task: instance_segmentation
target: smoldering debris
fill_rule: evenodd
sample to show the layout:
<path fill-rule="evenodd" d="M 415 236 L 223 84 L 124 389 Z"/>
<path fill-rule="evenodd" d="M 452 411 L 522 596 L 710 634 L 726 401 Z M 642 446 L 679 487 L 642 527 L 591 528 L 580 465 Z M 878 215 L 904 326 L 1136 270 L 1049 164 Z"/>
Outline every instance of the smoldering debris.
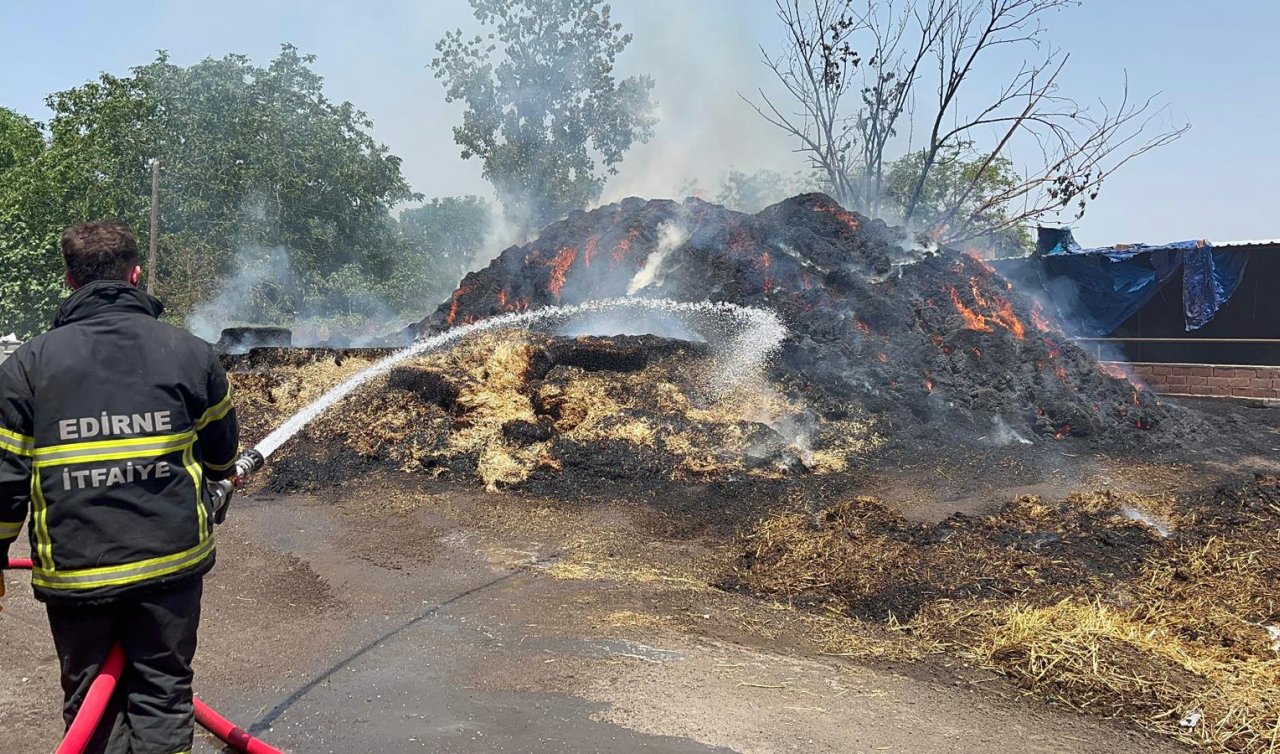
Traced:
<path fill-rule="evenodd" d="M 739 555 L 727 586 L 831 613 L 844 613 L 854 622 L 887 623 L 922 653 L 950 652 L 1006 675 L 1045 698 L 1082 710 L 1128 719 L 1215 752 L 1273 752 L 1280 706 L 1280 666 L 1276 661 L 1280 558 L 1280 478 L 1259 475 L 1253 482 L 1173 498 L 1091 492 L 1056 501 L 1024 496 L 983 517 L 956 515 L 936 524 L 913 523 L 869 497 L 833 503 L 815 513 L 787 510 L 766 515 L 744 530 L 737 543 Z M 1194 724 L 1179 723 L 1189 709 L 1197 711 Z"/>

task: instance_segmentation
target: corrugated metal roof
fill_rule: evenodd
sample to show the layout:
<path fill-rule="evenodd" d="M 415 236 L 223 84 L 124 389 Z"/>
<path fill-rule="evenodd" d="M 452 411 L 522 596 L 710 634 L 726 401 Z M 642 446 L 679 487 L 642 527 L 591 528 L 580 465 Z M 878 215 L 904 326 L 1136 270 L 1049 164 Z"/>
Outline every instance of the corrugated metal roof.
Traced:
<path fill-rule="evenodd" d="M 1260 246 L 1280 246 L 1280 238 L 1276 239 L 1262 240 L 1227 241 L 1225 242 L 1212 242 L 1213 248 L 1230 248 Z"/>

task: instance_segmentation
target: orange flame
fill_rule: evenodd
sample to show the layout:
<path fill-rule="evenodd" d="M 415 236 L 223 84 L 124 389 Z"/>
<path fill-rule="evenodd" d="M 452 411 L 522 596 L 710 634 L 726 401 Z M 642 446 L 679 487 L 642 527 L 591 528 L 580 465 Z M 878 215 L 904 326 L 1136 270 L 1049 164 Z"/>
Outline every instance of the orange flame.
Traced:
<path fill-rule="evenodd" d="M 761 253 L 756 265 L 758 269 L 761 269 L 765 271 L 762 287 L 765 294 L 771 293 L 773 286 L 773 278 L 771 272 L 771 259 L 769 253 L 766 251 Z"/>
<path fill-rule="evenodd" d="M 882 352 L 877 352 L 877 359 L 882 363 L 887 363 L 888 359 L 886 354 Z"/>
<path fill-rule="evenodd" d="M 1010 331 L 1019 340 L 1024 339 L 1025 333 L 1025 328 L 1023 324 L 1014 312 L 1011 303 L 1006 300 L 1000 300 L 999 307 L 992 316 L 996 321 Z"/>
<path fill-rule="evenodd" d="M 1111 377 L 1122 380 L 1126 380 L 1129 376 L 1124 368 L 1115 363 L 1109 362 L 1098 362 L 1098 367 L 1099 371 Z"/>
<path fill-rule="evenodd" d="M 1072 429 L 1071 425 L 1068 423 L 1064 423 L 1054 435 L 1055 440 L 1060 440 L 1067 436 L 1071 433 Z"/>
<path fill-rule="evenodd" d="M 639 235 L 639 228 L 632 228 L 624 239 L 617 242 L 611 256 L 611 266 L 615 266 L 623 261 L 629 252 L 633 243 Z"/>
<path fill-rule="evenodd" d="M 1061 383 L 1066 384 L 1068 379 L 1066 370 L 1064 366 L 1058 363 L 1055 368 L 1055 374 Z"/>
<path fill-rule="evenodd" d="M 590 267 L 591 263 L 597 252 L 598 245 L 602 235 L 598 233 L 589 237 L 584 246 L 584 262 L 585 266 Z"/>
<path fill-rule="evenodd" d="M 975 357 L 981 357 L 983 352 L 980 348 L 974 347 L 973 350 Z"/>
<path fill-rule="evenodd" d="M 958 311 L 965 321 L 965 328 L 983 332 L 991 332 L 992 328 L 988 325 L 985 317 L 972 309 L 964 305 L 960 298 L 958 293 L 953 286 L 947 286 L 947 290 L 951 298 L 954 307 Z"/>
<path fill-rule="evenodd" d="M 550 272 L 546 289 L 559 300 L 566 278 L 567 271 L 576 258 L 578 251 L 573 247 L 564 247 L 547 263 L 550 268 Z"/>
<path fill-rule="evenodd" d="M 976 303 L 980 306 L 990 309 L 991 313 L 983 317 L 984 321 L 988 318 L 1008 330 L 1018 339 L 1025 339 L 1025 327 L 1015 313 L 1011 302 L 999 296 L 993 295 L 986 295 L 982 292 L 980 281 L 975 277 L 971 277 L 969 281 L 972 295 Z M 958 296 L 953 296 L 953 302 L 958 300 Z M 990 331 L 989 326 L 985 331 Z"/>
<path fill-rule="evenodd" d="M 934 382 L 932 381 L 930 372 L 926 371 L 924 372 L 925 379 L 924 381 L 927 392 L 932 392 L 934 388 Z"/>
<path fill-rule="evenodd" d="M 451 297 L 450 311 L 446 319 L 447 325 L 452 326 L 456 323 L 461 296 L 469 294 L 473 290 L 473 286 L 461 285 L 454 292 Z"/>
<path fill-rule="evenodd" d="M 860 229 L 860 225 L 857 219 L 850 213 L 842 208 L 819 203 L 814 205 L 814 210 L 817 211 L 831 214 L 841 221 L 851 232 L 856 232 Z"/>
<path fill-rule="evenodd" d="M 514 312 L 523 311 L 528 309 L 528 301 L 520 298 L 511 298 L 507 290 L 504 289 L 498 292 L 498 304 L 501 311 L 508 312 Z"/>
<path fill-rule="evenodd" d="M 872 333 L 868 325 L 860 320 L 855 319 L 854 324 L 857 329 L 862 332 L 868 334 Z"/>
<path fill-rule="evenodd" d="M 1041 332 L 1046 332 L 1050 330 L 1052 326 L 1048 319 L 1044 315 L 1043 308 L 1039 301 L 1034 303 L 1032 310 L 1032 319 L 1034 327 Z"/>
<path fill-rule="evenodd" d="M 981 306 L 985 307 L 990 305 L 986 298 L 983 295 L 980 289 L 979 281 L 975 277 L 971 277 L 969 280 L 971 292 L 976 303 Z"/>

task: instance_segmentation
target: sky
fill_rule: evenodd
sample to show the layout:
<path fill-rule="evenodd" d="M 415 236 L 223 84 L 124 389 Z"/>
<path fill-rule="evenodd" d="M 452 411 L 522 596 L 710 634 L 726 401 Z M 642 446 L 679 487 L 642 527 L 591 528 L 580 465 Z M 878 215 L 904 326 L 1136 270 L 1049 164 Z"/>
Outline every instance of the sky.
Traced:
<path fill-rule="evenodd" d="M 1275 56 L 1275 29 L 1280 27 L 1280 4 L 1271 0 L 1086 0 L 1080 6 L 1053 14 L 1045 23 L 1052 42 L 1071 54 L 1062 81 L 1063 92 L 1085 102 L 1117 99 L 1127 75 L 1132 94 L 1157 94 L 1173 122 L 1189 121 L 1192 129 L 1176 143 L 1141 157 L 1110 177 L 1084 219 L 1070 223 L 1084 246 L 1203 238 L 1224 241 L 1280 237 L 1280 139 L 1280 69 Z M 166 50 L 177 65 L 236 52 L 265 65 L 285 41 L 319 57 L 314 65 L 333 100 L 349 100 L 373 118 L 374 136 L 404 159 L 403 170 L 414 189 L 430 197 L 472 193 L 493 196 L 477 161 L 462 161 L 449 129 L 460 120 L 461 106 L 444 102 L 443 88 L 429 69 L 435 43 L 448 29 L 475 29 L 467 0 L 367 0 L 363 2 L 261 0 L 92 2 L 0 0 L 0 104 L 43 121 L 45 95 L 81 84 L 103 71 L 120 74 Z M 605 189 L 605 201 L 629 195 L 669 196 L 692 179 L 712 188 L 727 169 L 793 171 L 803 166 L 792 142 L 758 117 L 738 95 L 775 91 L 760 60 L 760 49 L 777 50 L 781 32 L 772 0 L 613 0 L 614 16 L 635 39 L 618 61 L 619 75 L 652 75 L 661 119 L 651 142 L 635 147 Z M 981 71 L 975 94 L 999 84 L 1004 61 Z"/>

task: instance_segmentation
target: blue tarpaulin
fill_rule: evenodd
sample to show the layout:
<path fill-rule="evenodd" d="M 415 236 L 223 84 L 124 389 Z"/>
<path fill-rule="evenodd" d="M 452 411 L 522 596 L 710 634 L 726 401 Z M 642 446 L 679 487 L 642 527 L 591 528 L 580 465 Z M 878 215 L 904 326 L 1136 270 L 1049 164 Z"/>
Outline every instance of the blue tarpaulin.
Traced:
<path fill-rule="evenodd" d="M 1145 305 L 1168 280 L 1181 270 L 1185 324 L 1187 330 L 1198 329 L 1209 322 L 1235 291 L 1244 273 L 1248 253 L 1241 250 L 1214 250 L 1207 241 L 1186 241 L 1157 245 L 1139 244 L 1085 249 L 1079 246 L 1068 229 L 1040 229 L 1038 251 L 1041 261 L 1052 278 L 1065 278 L 1073 285 L 1075 302 L 1072 315 L 1080 324 L 1083 335 L 1106 336 Z"/>

